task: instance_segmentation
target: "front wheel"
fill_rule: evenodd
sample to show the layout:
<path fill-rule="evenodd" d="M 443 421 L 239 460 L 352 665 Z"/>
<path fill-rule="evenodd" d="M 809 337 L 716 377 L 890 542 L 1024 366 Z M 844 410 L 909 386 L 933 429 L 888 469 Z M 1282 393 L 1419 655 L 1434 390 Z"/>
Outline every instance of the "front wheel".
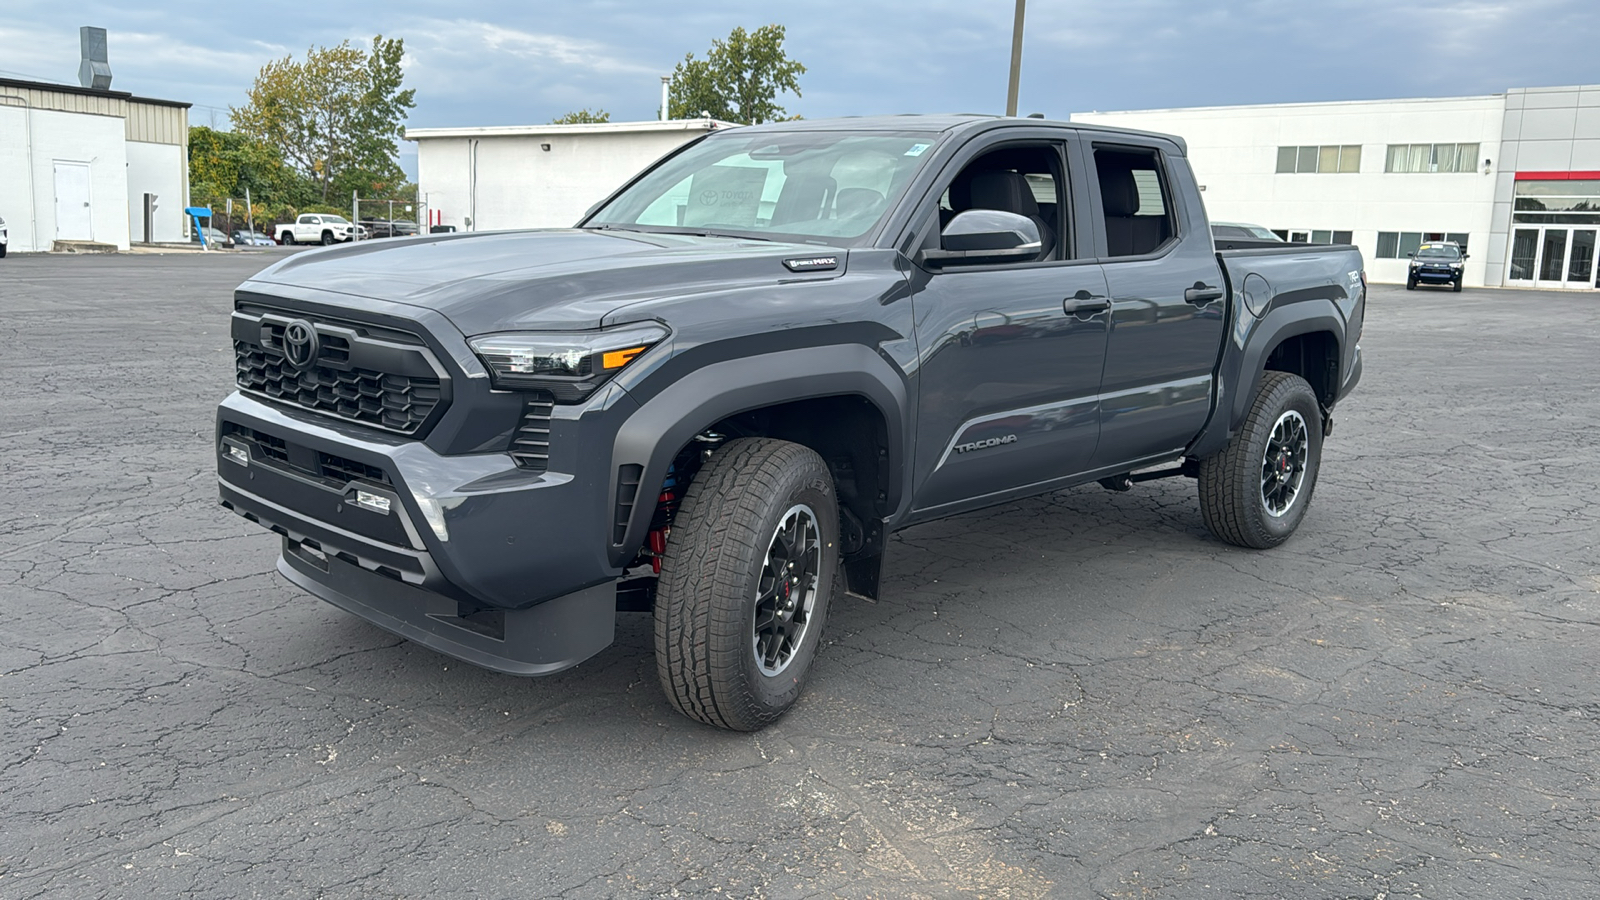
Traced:
<path fill-rule="evenodd" d="M 1308 510 L 1319 470 L 1323 436 L 1321 411 L 1316 396 L 1305 379 L 1291 373 L 1267 371 L 1240 430 L 1221 453 L 1200 461 L 1199 496 L 1203 518 L 1209 530 L 1223 541 L 1240 546 L 1263 549 L 1279 545 L 1295 532 Z"/>
<path fill-rule="evenodd" d="M 1462 289 L 1462 280 L 1458 280 L 1453 283 L 1452 288 L 1453 292 L 1460 292 Z"/>
<path fill-rule="evenodd" d="M 332 245 L 336 241 L 331 231 L 323 231 L 321 238 L 321 243 L 325 246 Z"/>
<path fill-rule="evenodd" d="M 656 660 L 659 679 L 670 702 L 682 713 L 706 724 L 738 731 L 755 731 L 778 719 L 798 699 L 813 659 L 837 581 L 839 516 L 832 478 L 824 461 L 807 447 L 774 439 L 752 438 L 730 441 L 710 459 L 686 491 L 667 542 L 654 610 Z"/>
<path fill-rule="evenodd" d="M 1412 280 L 1408 279 L 1406 283 L 1406 290 L 1410 291 L 1415 289 L 1417 281 Z"/>

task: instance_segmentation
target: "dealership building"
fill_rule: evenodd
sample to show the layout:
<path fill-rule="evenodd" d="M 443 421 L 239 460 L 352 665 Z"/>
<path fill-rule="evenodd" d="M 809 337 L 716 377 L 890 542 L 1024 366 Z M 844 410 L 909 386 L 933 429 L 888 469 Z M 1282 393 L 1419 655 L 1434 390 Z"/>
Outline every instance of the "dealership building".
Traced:
<path fill-rule="evenodd" d="M 1469 255 L 1464 272 L 1465 285 L 1600 290 L 1596 248 L 1600 224 L 1600 85 L 1511 89 L 1502 94 L 1466 97 L 1235 106 L 1074 114 L 1074 121 L 1182 135 L 1212 220 L 1263 225 L 1291 241 L 1356 244 L 1366 256 L 1369 279 L 1382 282 L 1404 282 L 1408 255 L 1425 241 L 1456 240 Z"/>

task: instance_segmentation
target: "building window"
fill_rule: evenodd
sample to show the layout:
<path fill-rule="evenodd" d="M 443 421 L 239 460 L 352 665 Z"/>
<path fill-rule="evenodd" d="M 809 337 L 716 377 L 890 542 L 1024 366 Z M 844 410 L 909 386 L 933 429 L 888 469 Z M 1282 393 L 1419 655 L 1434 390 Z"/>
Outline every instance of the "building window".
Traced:
<path fill-rule="evenodd" d="M 1515 182 L 1513 221 L 1518 224 L 1541 225 L 1570 225 L 1600 227 L 1600 179 L 1547 181 L 1527 180 Z"/>
<path fill-rule="evenodd" d="M 1287 242 L 1318 244 L 1326 245 L 1331 244 L 1348 244 L 1352 242 L 1353 233 L 1349 231 L 1331 230 L 1292 229 L 1280 230 L 1274 229 L 1274 233 Z"/>
<path fill-rule="evenodd" d="M 1415 253 L 1423 242 L 1451 241 L 1457 244 L 1463 254 L 1468 250 L 1469 233 L 1419 232 L 1379 232 L 1376 250 L 1376 258 L 1405 258 Z"/>
<path fill-rule="evenodd" d="M 1476 171 L 1478 163 L 1479 143 L 1451 143 L 1447 144 L 1388 144 L 1385 169 L 1386 173 L 1462 173 Z"/>
<path fill-rule="evenodd" d="M 1320 146 L 1287 146 L 1278 148 L 1276 172 L 1281 173 L 1359 173 L 1361 145 L 1324 145 Z"/>

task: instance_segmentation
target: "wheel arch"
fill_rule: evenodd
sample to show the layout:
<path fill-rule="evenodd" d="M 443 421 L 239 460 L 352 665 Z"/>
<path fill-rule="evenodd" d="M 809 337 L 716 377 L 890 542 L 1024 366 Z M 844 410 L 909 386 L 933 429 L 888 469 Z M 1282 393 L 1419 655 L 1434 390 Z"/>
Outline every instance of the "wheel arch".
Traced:
<path fill-rule="evenodd" d="M 1250 331 L 1241 348 L 1225 356 L 1220 374 L 1217 406 L 1205 431 L 1192 445 L 1188 455 L 1201 458 L 1220 452 L 1243 422 L 1266 371 L 1285 371 L 1305 377 L 1325 409 L 1331 409 L 1342 383 L 1343 347 L 1346 335 L 1346 320 L 1334 301 L 1322 297 L 1274 306 Z M 1230 397 L 1229 386 L 1234 386 Z"/>
<path fill-rule="evenodd" d="M 624 567 L 642 547 L 667 470 L 676 456 L 702 432 L 731 423 L 740 424 L 740 432 L 789 440 L 813 448 L 833 468 L 841 458 L 848 460 L 856 484 L 839 484 L 841 509 L 847 506 L 869 527 L 901 505 L 907 468 L 904 424 L 908 419 L 907 391 L 902 375 L 873 349 L 860 343 L 788 350 L 719 362 L 694 370 L 647 400 L 620 428 L 613 442 L 608 499 L 613 525 L 607 548 L 612 564 Z"/>

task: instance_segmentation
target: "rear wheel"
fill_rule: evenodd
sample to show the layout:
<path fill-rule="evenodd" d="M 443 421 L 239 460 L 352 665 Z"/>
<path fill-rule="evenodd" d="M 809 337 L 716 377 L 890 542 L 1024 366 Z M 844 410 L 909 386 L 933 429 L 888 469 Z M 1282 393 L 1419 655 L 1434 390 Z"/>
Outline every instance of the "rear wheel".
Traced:
<path fill-rule="evenodd" d="M 1200 461 L 1199 494 L 1202 513 L 1208 529 L 1222 540 L 1240 546 L 1262 549 L 1279 545 L 1295 532 L 1308 510 L 1319 470 L 1323 435 L 1321 411 L 1316 396 L 1305 380 L 1291 373 L 1267 371 L 1242 427 L 1222 453 Z"/>
<path fill-rule="evenodd" d="M 287 246 L 293 246 L 296 242 L 293 233 L 289 231 L 285 231 L 282 235 L 282 243 Z"/>
<path fill-rule="evenodd" d="M 780 717 L 798 698 L 818 646 L 829 602 L 835 592 L 838 561 L 838 511 L 831 475 L 821 457 L 806 447 L 771 438 L 732 440 L 712 457 L 692 482 L 677 513 L 666 548 L 655 604 L 655 640 L 658 675 L 666 696 L 681 713 L 707 724 L 738 731 L 756 731 Z"/>

